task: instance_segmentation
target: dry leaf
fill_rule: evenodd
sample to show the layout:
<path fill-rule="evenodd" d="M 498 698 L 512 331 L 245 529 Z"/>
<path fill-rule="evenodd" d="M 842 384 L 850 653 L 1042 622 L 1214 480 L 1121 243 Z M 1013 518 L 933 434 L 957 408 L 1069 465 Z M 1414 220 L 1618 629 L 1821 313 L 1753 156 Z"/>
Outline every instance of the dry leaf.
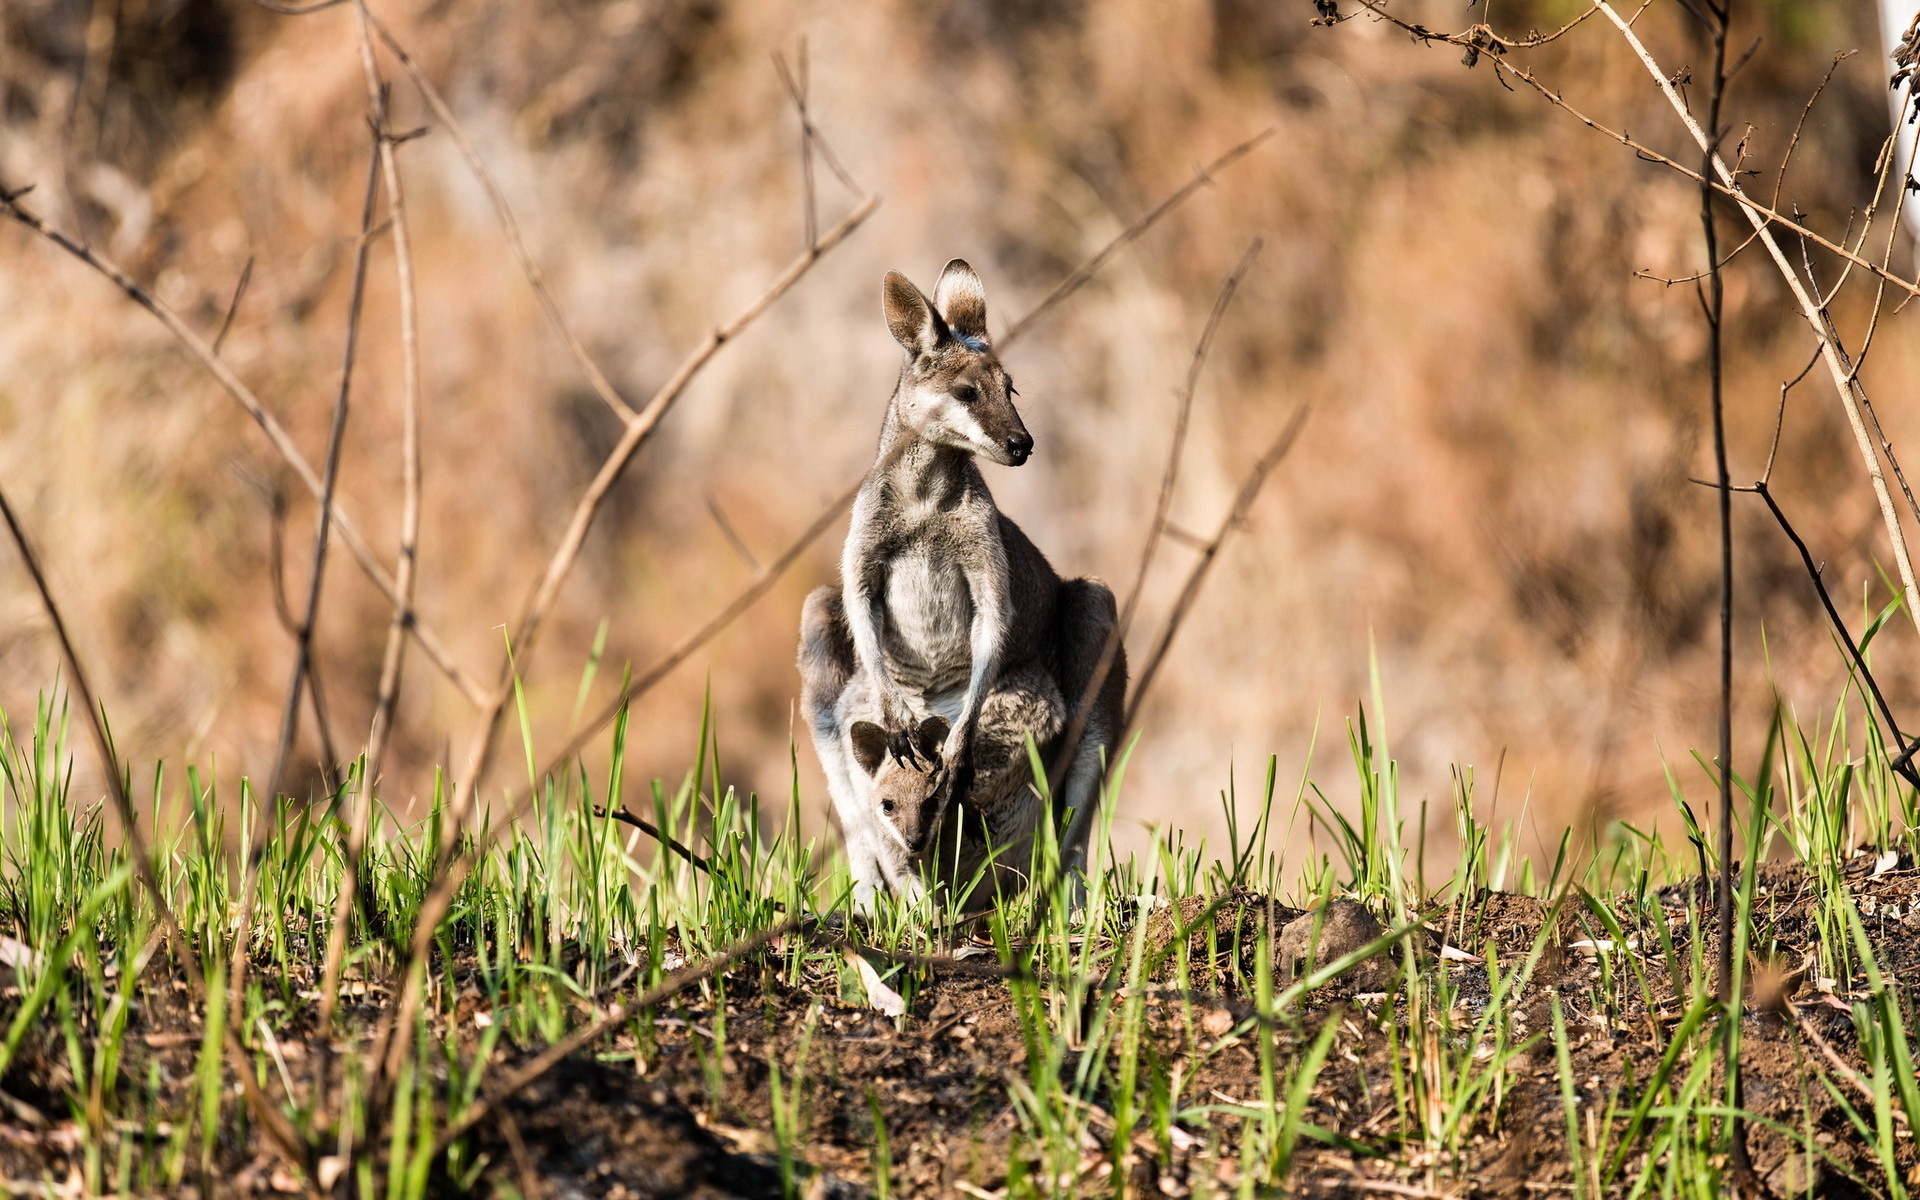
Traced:
<path fill-rule="evenodd" d="M 849 949 L 847 956 L 858 972 L 870 1006 L 888 1016 L 899 1017 L 905 1013 L 905 1005 L 903 998 L 884 983 L 875 969 L 864 957 Z"/>

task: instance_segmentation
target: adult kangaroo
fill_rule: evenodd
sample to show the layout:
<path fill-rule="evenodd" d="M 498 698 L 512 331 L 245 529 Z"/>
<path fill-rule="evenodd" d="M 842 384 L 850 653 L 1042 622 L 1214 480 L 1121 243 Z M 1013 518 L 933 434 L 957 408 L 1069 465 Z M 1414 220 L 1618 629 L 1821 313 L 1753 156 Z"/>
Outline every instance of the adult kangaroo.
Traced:
<path fill-rule="evenodd" d="M 925 852 L 949 807 L 971 792 L 975 734 L 983 705 L 1004 673 L 1038 669 L 1051 677 L 1068 706 L 1079 704 L 1117 618 L 1112 592 L 1096 579 L 1062 580 L 1023 532 L 997 509 L 974 457 L 1013 467 L 1026 463 L 1034 444 L 1014 406 L 1012 381 L 990 346 L 983 285 L 967 262 L 948 262 L 930 300 L 901 273 L 888 273 L 882 288 L 885 323 L 905 355 L 882 425 L 876 462 L 856 498 L 840 566 L 841 586 L 816 588 L 804 605 L 799 656 L 803 704 L 845 837 L 858 899 L 865 905 L 880 886 L 917 897 L 920 880 L 897 864 Z M 887 751 L 900 762 L 917 763 L 929 744 L 939 746 L 942 776 L 932 802 L 887 816 L 877 811 L 848 737 L 854 715 L 841 700 L 856 675 L 887 738 Z M 1062 842 L 1063 864 L 1082 871 L 1106 751 L 1121 725 L 1127 673 L 1123 653 L 1111 667 L 1054 803 L 1072 811 Z M 951 728 L 943 741 L 918 736 L 921 723 L 937 715 Z M 1058 750 L 1056 733 L 1041 744 L 1045 762 Z"/>

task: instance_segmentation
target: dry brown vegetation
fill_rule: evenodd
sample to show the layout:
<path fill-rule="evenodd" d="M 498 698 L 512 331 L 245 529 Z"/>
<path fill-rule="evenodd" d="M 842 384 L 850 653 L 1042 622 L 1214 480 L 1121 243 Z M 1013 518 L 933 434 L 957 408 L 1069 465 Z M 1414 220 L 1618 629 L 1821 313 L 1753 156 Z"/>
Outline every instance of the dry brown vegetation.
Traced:
<path fill-rule="evenodd" d="M 1665 804 L 1656 754 L 1709 744 L 1715 561 L 1701 404 L 1702 335 L 1692 291 L 1632 277 L 1698 268 L 1696 192 L 1439 49 L 1367 20 L 1314 30 L 1309 4 L 990 3 L 754 6 L 668 2 L 395 5 L 386 16 L 451 102 L 511 200 L 569 322 L 625 395 L 645 397 L 708 330 L 753 296 L 803 242 L 794 121 L 770 56 L 810 47 L 813 108 L 854 177 L 885 199 L 873 222 L 710 366 L 615 491 L 528 681 L 539 742 L 561 734 L 596 626 L 606 619 L 608 663 L 649 663 L 731 594 L 752 569 L 718 529 L 717 504 L 752 555 L 770 556 L 864 467 L 896 354 L 877 318 L 875 281 L 890 266 L 924 277 L 951 254 L 982 268 L 1001 324 L 1216 152 L 1269 125 L 1276 136 L 1137 245 L 1010 355 L 1039 455 L 991 479 L 1002 502 L 1064 569 L 1125 578 L 1145 527 L 1187 352 L 1219 279 L 1253 233 L 1269 240 L 1204 379 L 1175 522 L 1210 528 L 1242 469 L 1298 400 L 1317 416 L 1208 591 L 1146 716 L 1126 816 L 1207 830 L 1225 762 L 1295 764 L 1367 695 L 1370 647 L 1386 684 L 1388 726 L 1413 792 L 1442 793 L 1450 761 L 1503 766 L 1545 830 Z M 318 462 L 333 395 L 365 161 L 364 96 L 350 7 L 292 19 L 234 2 L 126 0 L 118 6 L 12 0 L 0 25 L 0 169 L 53 223 L 82 231 L 210 335 L 248 259 L 255 267 L 224 352 Z M 149 318 L 19 228 L 0 229 L 0 455 L 135 762 L 186 752 L 231 776 L 266 773 L 292 646 L 270 604 L 270 492 L 288 496 L 289 592 L 300 594 L 311 511 L 250 424 Z M 457 149 L 403 83 L 393 126 L 429 130 L 402 152 L 420 277 L 426 440 L 421 610 L 483 678 L 525 588 L 617 427 L 546 325 Z M 776 590 L 637 710 L 631 759 L 647 775 L 683 762 L 709 685 L 731 775 L 785 792 L 798 598 L 833 571 L 831 535 Z M 1831 394 L 1795 392 L 1777 486 L 1850 612 L 1886 597 L 1873 567 L 1880 527 Z M 1759 629 L 1788 698 L 1830 696 L 1838 670 L 1804 574 L 1758 505 L 1736 506 L 1743 708 L 1768 700 Z M 1833 52 L 1874 44 L 1866 6 L 1777 3 L 1744 10 L 1734 41 L 1764 37 L 1730 101 L 1768 172 Z M 400 367 L 390 240 L 377 243 L 341 492 L 380 548 L 398 538 Z M 1810 348 L 1769 265 L 1755 257 L 1729 272 L 1730 414 L 1736 479 L 1758 473 L 1779 389 Z M 1869 199 L 1885 109 L 1883 73 L 1870 53 L 1841 66 L 1780 193 L 1831 231 Z M 388 606 L 354 571 L 332 571 L 319 625 L 320 667 L 345 742 L 371 708 Z M 1566 94 L 1670 150 L 1686 145 L 1662 99 L 1614 40 L 1592 37 L 1531 59 Z M 469 708 L 416 659 L 408 674 L 389 797 L 420 795 Z M 6 567 L 0 700 L 25 712 L 57 657 L 22 577 Z M 1892 398 L 1914 364 L 1904 320 L 1891 322 L 1865 371 Z M 1556 25 L 1573 5 L 1500 5 L 1502 28 Z M 1642 28 L 1669 48 L 1693 36 L 1676 12 L 1654 8 Z M 1149 628 L 1178 582 L 1170 568 L 1148 587 Z M 1897 445 L 1913 420 L 1892 402 L 1882 414 Z M 848 198 L 821 172 L 827 214 Z M 825 798 L 803 752 L 803 791 Z"/>

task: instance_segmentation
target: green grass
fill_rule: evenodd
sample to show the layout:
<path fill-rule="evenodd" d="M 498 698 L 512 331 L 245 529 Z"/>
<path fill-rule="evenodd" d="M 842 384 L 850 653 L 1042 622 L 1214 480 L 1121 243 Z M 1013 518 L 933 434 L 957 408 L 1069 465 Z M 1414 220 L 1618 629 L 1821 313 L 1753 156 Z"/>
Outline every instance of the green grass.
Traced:
<path fill-rule="evenodd" d="M 1676 909 L 1661 886 L 1714 863 L 1678 770 L 1668 771 L 1685 846 L 1622 823 L 1582 856 L 1565 840 L 1544 870 L 1519 858 L 1511 828 L 1482 823 L 1471 769 L 1451 776 L 1458 864 L 1446 878 L 1422 879 L 1397 766 L 1364 712 L 1350 723 L 1347 748 L 1358 804 L 1338 807 L 1304 765 L 1287 791 L 1270 760 L 1257 798 L 1224 791 L 1228 843 L 1220 854 L 1168 829 L 1145 860 L 1098 855 L 1084 897 L 1004 898 L 977 923 L 936 901 L 914 911 L 887 902 L 855 932 L 880 976 L 909 1006 L 898 1027 L 918 1028 L 943 975 L 910 956 L 945 956 L 977 930 L 991 934 L 1024 1058 L 1007 1064 L 1001 1086 L 1013 1125 L 1006 1160 L 979 1177 L 1009 1197 L 1126 1193 L 1145 1163 L 1206 1162 L 1181 1182 L 1192 1194 L 1260 1196 L 1341 1164 L 1437 1191 L 1471 1192 L 1489 1146 L 1554 1125 L 1572 1168 L 1557 1189 L 1573 1196 L 1712 1196 L 1723 1188 L 1734 1093 L 1715 1067 L 1721 1041 L 1751 1034 L 1714 996 L 1698 888 Z M 249 1049 L 254 1082 L 289 1118 L 344 1195 L 391 1199 L 519 1189 L 514 1167 L 467 1134 L 441 1150 L 439 1133 L 496 1084 L 505 1068 L 674 972 L 797 915 L 841 913 L 851 882 L 829 848 L 799 835 L 797 782 L 778 821 L 723 782 L 710 719 L 681 780 L 626 797 L 625 719 L 612 730 L 608 770 L 544 781 L 528 818 L 488 848 L 439 929 L 425 999 L 387 1103 L 377 1104 L 364 1051 L 377 1009 L 430 881 L 443 789 L 412 825 L 380 808 L 366 862 L 368 910 L 356 913 L 332 1067 L 339 1103 L 319 1105 L 287 1047 L 315 1045 L 312 1024 L 356 776 L 312 804 L 217 792 L 210 774 L 152 772 L 145 789 L 159 875 L 211 975 L 211 997 L 179 995 L 167 945 L 100 804 L 74 797 L 67 713 L 47 700 L 26 727 L 0 719 L 0 928 L 19 944 L 0 1053 L 0 1087 L 58 1103 L 46 1116 L 78 1131 L 77 1167 L 94 1194 L 166 1194 L 261 1148 L 220 1044 L 229 1023 Z M 1916 798 L 1888 769 L 1889 751 L 1851 693 L 1814 724 L 1777 712 L 1751 777 L 1740 777 L 1743 860 L 1799 864 L 1814 895 L 1815 975 L 1852 1002 L 1853 1076 L 1808 1051 L 1795 1115 L 1749 1113 L 1748 1126 L 1873 1194 L 1906 1196 L 1920 1106 L 1910 1036 L 1911 983 L 1888 972 L 1857 900 L 1857 849 L 1914 851 Z M 764 1047 L 770 1152 L 785 1194 L 805 1195 L 829 1088 L 850 1089 L 874 1196 L 904 1195 L 907 1151 L 873 1087 L 838 1077 L 828 1014 L 869 998 L 842 941 L 802 932 L 664 1004 L 628 1014 L 599 1055 L 645 1074 L 667 1040 L 686 1038 L 714 1114 L 727 1112 L 736 1045 L 728 1016 L 807 991 L 798 1039 Z M 1275 961 L 1271 934 L 1216 920 L 1222 894 L 1238 886 L 1304 907 L 1339 894 L 1365 901 L 1387 927 L 1373 947 L 1395 972 L 1385 1000 L 1348 997 L 1328 1009 L 1314 991 L 1362 953 L 1289 981 Z M 229 961 L 241 880 L 233 853 L 264 822 L 258 905 L 246 991 L 230 1012 L 212 966 Z M 129 1034 L 168 1005 L 185 1006 L 200 1049 L 191 1086 L 164 1082 Z M 1547 902 L 1538 935 L 1502 952 L 1488 927 L 1488 896 L 1504 883 Z M 1739 965 L 1777 951 L 1755 871 L 1741 874 Z M 1593 1085 L 1583 1050 L 1599 1030 L 1625 1030 L 1643 1051 L 1623 1077 Z M 1608 944 L 1584 970 L 1543 985 L 1557 925 Z M 699 867 L 600 813 L 627 804 L 701 856 Z M 1874 1165 L 1865 1175 L 1818 1137 L 1817 1115 L 1839 1113 Z M 1243 1095 L 1195 1082 L 1236 1053 L 1252 1056 Z M 1157 949 L 1148 927 L 1190 896 L 1215 897 Z M 1282 849 L 1312 822 L 1334 851 L 1290 863 Z M 1486 966 L 1439 960 L 1421 923 Z M 1035 877 L 1052 879 L 1057 846 L 1041 837 Z M 1514 1109 L 1543 1093 L 1554 1116 Z M 1712 764 L 1701 762 L 1696 789 L 1712 792 Z M 1115 793 L 1095 845 L 1108 847 Z M 1129 746 L 1110 775 L 1120 788 Z"/>

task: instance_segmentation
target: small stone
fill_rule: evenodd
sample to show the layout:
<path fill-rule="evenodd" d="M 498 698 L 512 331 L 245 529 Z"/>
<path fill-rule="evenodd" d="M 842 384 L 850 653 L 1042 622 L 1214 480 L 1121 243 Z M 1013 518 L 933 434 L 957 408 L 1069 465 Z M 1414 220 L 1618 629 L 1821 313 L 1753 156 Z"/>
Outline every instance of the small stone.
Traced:
<path fill-rule="evenodd" d="M 1382 928 L 1372 914 L 1362 905 L 1349 899 L 1334 899 L 1320 909 L 1301 916 L 1284 927 L 1275 946 L 1276 965 L 1284 978 L 1292 979 L 1312 971 L 1319 964 L 1329 963 L 1360 949 L 1382 935 Z M 1343 974 L 1361 984 L 1363 990 L 1379 987 L 1383 973 L 1378 962 L 1363 962 Z"/>
<path fill-rule="evenodd" d="M 1774 1195 L 1784 1197 L 1796 1197 L 1819 1194 L 1824 1176 L 1823 1164 L 1818 1156 L 1802 1152 L 1792 1152 L 1767 1175 L 1765 1182 Z"/>

